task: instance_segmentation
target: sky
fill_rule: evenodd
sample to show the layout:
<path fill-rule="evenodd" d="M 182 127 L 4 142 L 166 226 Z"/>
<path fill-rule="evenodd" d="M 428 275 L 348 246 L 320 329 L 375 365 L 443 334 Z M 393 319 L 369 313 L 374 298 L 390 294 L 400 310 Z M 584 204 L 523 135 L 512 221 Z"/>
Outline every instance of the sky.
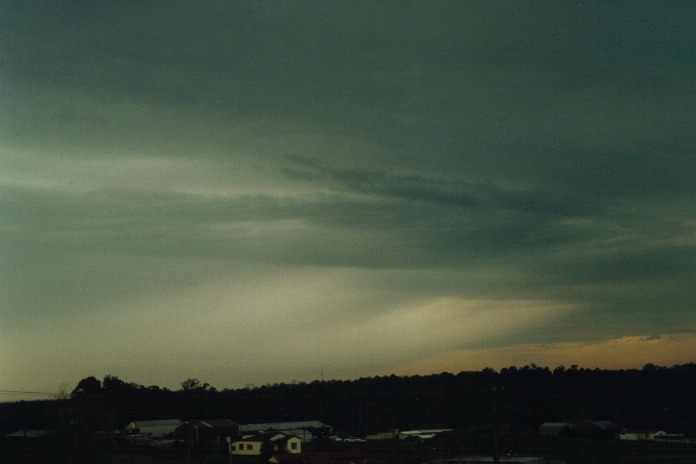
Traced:
<path fill-rule="evenodd" d="M 176 389 L 189 377 L 221 389 L 286 382 L 454 372 L 523 365 L 639 368 L 648 363 L 668 366 L 696 361 L 696 7 L 692 2 L 400 1 L 157 1 L 3 0 L 0 5 L 0 386 L 1 400 L 35 396 L 10 392 L 56 392 L 88 376 L 114 375 L 128 382 Z"/>

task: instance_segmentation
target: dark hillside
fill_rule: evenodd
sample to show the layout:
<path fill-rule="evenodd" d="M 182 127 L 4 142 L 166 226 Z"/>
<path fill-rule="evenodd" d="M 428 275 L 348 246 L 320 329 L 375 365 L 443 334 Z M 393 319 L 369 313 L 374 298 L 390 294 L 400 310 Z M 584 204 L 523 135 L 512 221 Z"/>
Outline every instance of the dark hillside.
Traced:
<path fill-rule="evenodd" d="M 533 431 L 543 422 L 565 420 L 609 420 L 624 428 L 659 429 L 695 433 L 696 424 L 696 364 L 668 367 L 646 366 L 640 370 L 607 370 L 559 367 L 553 370 L 532 365 L 494 370 L 405 377 L 391 376 L 291 384 L 275 384 L 252 388 L 221 391 L 190 378 L 178 391 L 126 382 L 114 376 L 107 376 L 101 381 L 93 377 L 82 379 L 68 400 L 30 401 L 0 404 L 0 427 L 3 434 L 24 428 L 39 429 L 58 429 L 79 424 L 92 428 L 121 427 L 133 420 L 176 418 L 225 417 L 240 423 L 317 419 L 334 426 L 337 431 L 358 435 L 391 429 L 485 427 L 495 422 Z"/>

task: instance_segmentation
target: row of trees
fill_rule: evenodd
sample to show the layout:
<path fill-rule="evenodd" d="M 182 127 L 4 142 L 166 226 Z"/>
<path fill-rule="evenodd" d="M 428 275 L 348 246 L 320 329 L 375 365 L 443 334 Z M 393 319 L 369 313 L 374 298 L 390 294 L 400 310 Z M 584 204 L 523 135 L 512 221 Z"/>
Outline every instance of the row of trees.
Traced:
<path fill-rule="evenodd" d="M 100 430 L 121 427 L 133 420 L 173 418 L 228 418 L 240 423 L 319 419 L 349 434 L 363 434 L 391 429 L 427 428 L 487 425 L 494 421 L 535 429 L 542 422 L 575 419 L 609 420 L 623 427 L 688 431 L 696 429 L 696 363 L 669 367 L 647 365 L 641 370 L 607 370 L 558 367 L 552 370 L 534 365 L 493 370 L 404 377 L 393 376 L 269 385 L 253 388 L 219 390 L 196 379 L 188 379 L 175 391 L 155 386 L 143 386 L 108 375 L 102 381 L 91 376 L 81 380 L 68 399 L 49 401 L 10 403 L 0 405 L 1 425 L 7 432 L 23 428 L 44 428 L 65 425 Z"/>

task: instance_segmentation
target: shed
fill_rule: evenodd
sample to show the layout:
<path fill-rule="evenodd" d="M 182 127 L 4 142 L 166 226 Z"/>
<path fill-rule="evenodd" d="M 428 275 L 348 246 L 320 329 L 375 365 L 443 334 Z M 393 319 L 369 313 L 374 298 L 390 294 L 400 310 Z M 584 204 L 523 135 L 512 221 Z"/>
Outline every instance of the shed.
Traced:
<path fill-rule="evenodd" d="M 540 425 L 539 430 L 539 435 L 549 437 L 559 437 L 563 431 L 574 429 L 572 428 L 576 427 L 571 423 L 567 422 L 549 422 Z"/>
<path fill-rule="evenodd" d="M 125 427 L 126 434 L 140 434 L 149 436 L 151 438 L 160 438 L 174 433 L 176 428 L 182 423 L 180 419 L 167 419 L 163 420 L 133 421 Z"/>
<path fill-rule="evenodd" d="M 192 443 L 204 444 L 217 444 L 227 437 L 237 437 L 240 433 L 238 424 L 228 419 L 207 419 L 203 420 L 191 420 L 185 421 L 175 429 L 175 436 L 178 441 L 188 442 L 190 439 Z"/>

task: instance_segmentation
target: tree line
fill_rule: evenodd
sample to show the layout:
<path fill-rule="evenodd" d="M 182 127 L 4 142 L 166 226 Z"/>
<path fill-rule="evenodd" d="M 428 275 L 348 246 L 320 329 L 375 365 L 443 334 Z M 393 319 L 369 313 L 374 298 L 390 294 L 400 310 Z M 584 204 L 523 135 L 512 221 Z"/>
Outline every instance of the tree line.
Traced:
<path fill-rule="evenodd" d="M 608 420 L 624 428 L 653 429 L 696 433 L 696 363 L 666 367 L 647 364 L 641 369 L 616 370 L 588 369 L 576 366 L 551 368 L 533 365 L 476 371 L 409 376 L 383 376 L 354 379 L 272 384 L 250 388 L 220 390 L 197 379 L 186 379 L 178 390 L 140 385 L 109 375 L 100 380 L 92 376 L 80 380 L 68 398 L 52 400 L 0 403 L 0 427 L 3 434 L 23 429 L 114 430 L 134 420 L 216 418 L 227 418 L 239 423 L 272 422 L 317 419 L 333 426 L 338 433 L 361 435 L 395 429 L 453 428 L 489 425 L 494 422 L 535 431 L 542 422 L 576 420 Z"/>

